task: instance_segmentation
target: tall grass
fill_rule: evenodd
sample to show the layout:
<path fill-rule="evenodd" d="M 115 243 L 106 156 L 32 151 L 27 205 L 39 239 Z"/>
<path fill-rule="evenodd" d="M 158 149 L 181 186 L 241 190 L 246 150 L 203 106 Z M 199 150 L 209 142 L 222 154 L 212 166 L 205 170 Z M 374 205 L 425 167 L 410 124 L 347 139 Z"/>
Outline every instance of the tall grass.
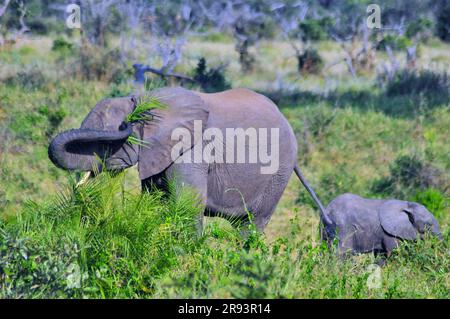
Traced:
<path fill-rule="evenodd" d="M 195 204 L 195 196 L 191 196 L 189 190 L 184 190 L 176 196 L 170 195 L 166 198 L 158 191 L 139 195 L 127 193 L 123 188 L 123 173 L 113 177 L 105 172 L 81 186 L 77 187 L 70 183 L 67 190 L 48 202 L 40 205 L 29 201 L 23 213 L 18 215 L 16 221 L 1 225 L 3 249 L 1 253 L 0 275 L 0 294 L 4 297 L 47 297 L 66 296 L 127 297 L 144 296 L 152 292 L 155 278 L 177 265 L 181 257 L 195 249 L 201 240 L 197 235 L 196 222 L 199 212 Z M 46 277 L 59 278 L 54 287 L 46 285 Z M 58 267 L 53 266 L 54 259 Z"/>
<path fill-rule="evenodd" d="M 203 235 L 199 235 L 196 228 L 199 211 L 197 198 L 190 189 L 176 190 L 174 181 L 170 182 L 168 195 L 155 190 L 141 194 L 129 193 L 123 186 L 124 173 L 116 175 L 102 173 L 84 185 L 76 187 L 73 182 L 69 182 L 66 190 L 53 199 L 41 204 L 30 202 L 16 220 L 0 224 L 0 298 L 58 298 L 63 297 L 104 298 L 131 297 L 150 298 L 154 297 L 191 298 L 217 297 L 254 298 L 343 298 L 448 297 L 448 240 L 441 242 L 432 239 L 402 246 L 381 271 L 380 287 L 372 290 L 367 282 L 376 261 L 372 255 L 357 256 L 346 260 L 337 258 L 334 247 L 330 248 L 314 239 L 310 240 L 297 239 L 297 233 L 301 231 L 302 221 L 298 219 L 292 221 L 290 230 L 269 246 L 252 224 L 245 240 L 237 229 L 215 219 L 210 220 Z"/>
<path fill-rule="evenodd" d="M 298 224 L 291 228 L 294 233 L 285 237 L 281 237 L 271 246 L 262 245 L 246 250 L 236 241 L 218 237 L 209 240 L 206 244 L 187 259 L 180 270 L 169 272 L 158 282 L 155 297 L 190 298 L 389 298 L 421 297 L 448 298 L 448 277 L 449 265 L 446 254 L 448 243 L 438 242 L 434 239 L 402 246 L 382 269 L 376 266 L 377 260 L 371 255 L 363 255 L 344 260 L 339 259 L 333 249 L 329 249 L 326 245 L 304 240 L 293 240 Z M 380 272 L 379 285 L 374 287 L 368 283 L 377 268 Z"/>

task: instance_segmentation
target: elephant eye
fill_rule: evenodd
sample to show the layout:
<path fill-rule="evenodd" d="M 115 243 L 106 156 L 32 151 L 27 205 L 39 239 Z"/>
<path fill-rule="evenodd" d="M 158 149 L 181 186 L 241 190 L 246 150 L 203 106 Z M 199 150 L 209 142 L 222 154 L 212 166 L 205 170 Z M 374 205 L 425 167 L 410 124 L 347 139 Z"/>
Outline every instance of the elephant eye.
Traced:
<path fill-rule="evenodd" d="M 119 127 L 119 130 L 122 131 L 126 129 L 127 128 L 127 124 L 124 122 L 123 121 Z"/>

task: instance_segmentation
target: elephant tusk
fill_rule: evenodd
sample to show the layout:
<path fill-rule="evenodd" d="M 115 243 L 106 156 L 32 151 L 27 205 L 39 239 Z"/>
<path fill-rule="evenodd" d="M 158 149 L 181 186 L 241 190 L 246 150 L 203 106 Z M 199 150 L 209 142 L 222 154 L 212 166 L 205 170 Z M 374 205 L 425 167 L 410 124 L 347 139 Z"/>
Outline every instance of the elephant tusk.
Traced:
<path fill-rule="evenodd" d="M 89 178 L 91 174 L 91 172 L 89 171 L 87 172 L 86 172 L 76 185 L 75 187 L 77 188 L 82 185 L 86 183 Z"/>

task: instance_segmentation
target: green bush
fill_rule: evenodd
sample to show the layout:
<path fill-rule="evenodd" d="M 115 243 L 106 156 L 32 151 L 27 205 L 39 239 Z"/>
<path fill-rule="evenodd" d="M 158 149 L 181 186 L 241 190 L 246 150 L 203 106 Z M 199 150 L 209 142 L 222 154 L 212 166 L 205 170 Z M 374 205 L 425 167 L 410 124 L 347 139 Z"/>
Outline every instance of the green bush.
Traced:
<path fill-rule="evenodd" d="M 436 33 L 439 38 L 443 41 L 448 42 L 450 42 L 450 3 L 447 1 L 442 0 L 444 1 L 441 1 L 442 5 L 443 6 L 439 6 L 439 10 L 437 10 L 438 14 L 437 13 Z"/>
<path fill-rule="evenodd" d="M 24 212 L 18 216 L 16 221 L 0 225 L 0 231 L 4 237 L 0 238 L 1 266 L 0 273 L 4 278 L 0 282 L 0 297 L 39 297 L 43 298 L 100 296 L 107 297 L 128 297 L 143 296 L 151 293 L 154 281 L 161 275 L 177 266 L 184 256 L 195 249 L 201 240 L 196 229 L 198 214 L 197 199 L 189 189 L 177 191 L 173 183 L 169 184 L 170 195 L 163 198 L 162 193 L 156 192 L 132 195 L 122 193 L 123 173 L 116 176 L 103 173 L 82 186 L 76 187 L 72 184 L 53 200 L 40 205 L 30 202 Z"/>
<path fill-rule="evenodd" d="M 225 72 L 224 68 L 210 68 L 208 71 L 205 58 L 200 58 L 194 74 L 194 79 L 201 87 L 204 92 L 210 93 L 223 91 L 231 88 L 231 86 L 225 77 L 224 72 Z"/>
<path fill-rule="evenodd" d="M 424 35 L 430 33 L 432 33 L 433 22 L 430 20 L 426 18 L 419 18 L 418 20 L 411 22 L 408 26 L 406 31 L 406 35 L 408 38 L 412 38 L 418 36 Z"/>
<path fill-rule="evenodd" d="M 415 156 L 406 156 L 399 156 L 390 167 L 390 172 L 389 176 L 376 180 L 372 186 L 372 191 L 375 193 L 387 195 L 406 199 L 410 197 L 419 190 L 425 190 L 430 187 L 443 188 L 442 172 L 441 172 L 436 168 L 420 159 Z"/>
<path fill-rule="evenodd" d="M 25 141 L 33 141 L 35 142 L 43 140 L 45 130 L 46 130 L 47 119 L 46 116 L 38 112 L 17 112 L 11 120 L 10 129 L 15 135 L 18 140 Z"/>
<path fill-rule="evenodd" d="M 444 217 L 444 210 L 449 207 L 449 202 L 447 198 L 437 189 L 430 188 L 423 191 L 419 191 L 416 195 L 412 197 L 412 201 L 414 201 L 422 204 L 439 219 Z"/>
<path fill-rule="evenodd" d="M 132 91 L 132 87 L 131 85 L 123 84 L 118 84 L 112 83 L 110 86 L 109 90 L 106 95 L 108 97 L 114 98 L 115 97 L 121 97 L 129 95 Z"/>
<path fill-rule="evenodd" d="M 386 90 L 387 96 L 410 95 L 422 95 L 429 99 L 437 99 L 442 100 L 443 103 L 448 103 L 450 98 L 450 80 L 448 74 L 444 72 L 442 74 L 427 70 L 419 71 L 421 72 L 407 70 L 403 70 L 398 72 L 392 80 L 387 83 Z"/>
<path fill-rule="evenodd" d="M 124 81 L 127 77 L 127 71 L 124 71 L 124 67 L 120 62 L 120 52 L 118 49 L 106 50 L 93 45 L 86 44 L 79 48 L 79 58 L 73 66 L 72 72 L 77 76 L 85 80 L 96 80 L 106 82 L 110 82 L 118 84 Z"/>
<path fill-rule="evenodd" d="M 28 111 L 19 111 L 14 113 L 11 120 L 10 128 L 17 138 L 24 141 L 43 141 L 52 136 L 57 130 L 65 118 L 67 114 L 66 110 L 61 107 L 50 107 L 46 105 L 42 105 L 36 109 Z"/>
<path fill-rule="evenodd" d="M 61 243 L 49 250 L 45 243 L 35 243 L 25 238 L 12 238 L 0 228 L 0 298 L 55 298 L 74 297 L 76 292 L 81 286 L 83 277 L 78 264 L 78 255 L 79 251 L 76 245 L 64 245 Z"/>
<path fill-rule="evenodd" d="M 18 86 L 28 91 L 37 90 L 44 88 L 50 81 L 41 69 L 35 66 L 25 67 L 15 75 L 8 77 L 5 81 L 6 85 L 14 86 Z"/>
<path fill-rule="evenodd" d="M 302 34 L 303 41 L 317 41 L 326 40 L 328 36 L 327 28 L 332 24 L 332 20 L 329 18 L 323 18 L 321 19 L 306 19 L 299 24 L 299 28 Z"/>
<path fill-rule="evenodd" d="M 58 37 L 53 41 L 52 50 L 53 51 L 60 53 L 64 55 L 68 54 L 68 53 L 74 49 L 74 48 L 73 44 L 65 40 L 64 38 Z"/>
<path fill-rule="evenodd" d="M 323 60 L 319 54 L 317 50 L 310 48 L 305 50 L 305 52 L 297 57 L 298 61 L 298 69 L 300 73 L 311 74 L 319 74 L 322 69 L 324 63 Z"/>
<path fill-rule="evenodd" d="M 388 34 L 379 42 L 377 46 L 377 50 L 386 50 L 387 46 L 389 46 L 392 50 L 401 51 L 405 50 L 414 43 L 407 37 L 403 36 L 397 36 L 389 34 Z"/>
<path fill-rule="evenodd" d="M 28 26 L 33 33 L 39 35 L 45 35 L 49 33 L 49 27 L 45 20 L 40 18 L 34 18 L 27 22 L 27 24 Z"/>
<path fill-rule="evenodd" d="M 60 107 L 56 108 L 57 109 L 50 108 L 47 106 L 43 106 L 38 109 L 39 113 L 47 118 L 48 122 L 48 124 L 45 132 L 47 137 L 51 137 L 57 130 L 66 116 L 67 116 L 67 114 L 66 110 Z"/>

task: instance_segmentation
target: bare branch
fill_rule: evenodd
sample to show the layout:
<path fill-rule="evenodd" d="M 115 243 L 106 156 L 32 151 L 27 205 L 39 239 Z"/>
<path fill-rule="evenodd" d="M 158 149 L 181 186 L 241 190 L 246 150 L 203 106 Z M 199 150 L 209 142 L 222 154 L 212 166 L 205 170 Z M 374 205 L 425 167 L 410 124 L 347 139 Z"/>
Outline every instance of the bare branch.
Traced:
<path fill-rule="evenodd" d="M 1 8 L 0 6 L 0 17 L 4 15 L 8 6 L 10 2 L 10 0 L 5 0 Z M 5 42 L 5 40 L 2 33 L 1 32 L 1 24 L 0 26 L 0 46 L 3 46 Z"/>
<path fill-rule="evenodd" d="M 20 15 L 19 20 L 21 27 L 17 34 L 19 37 L 25 33 L 26 32 L 30 31 L 29 27 L 25 24 L 24 18 L 26 15 L 27 14 L 27 10 L 23 1 L 20 1 L 19 3 L 19 7 Z"/>
<path fill-rule="evenodd" d="M 165 72 L 162 70 L 153 68 L 147 65 L 138 64 L 134 64 L 133 67 L 135 70 L 135 82 L 142 84 L 144 83 L 145 79 L 145 72 L 150 72 L 162 77 L 162 78 L 171 77 L 176 78 L 181 80 L 185 80 L 193 82 L 197 82 L 193 78 L 182 74 L 170 72 Z"/>
<path fill-rule="evenodd" d="M 6 11 L 7 8 L 10 3 L 11 0 L 4 0 L 4 2 L 2 6 L 0 8 L 0 17 L 3 16 Z"/>

